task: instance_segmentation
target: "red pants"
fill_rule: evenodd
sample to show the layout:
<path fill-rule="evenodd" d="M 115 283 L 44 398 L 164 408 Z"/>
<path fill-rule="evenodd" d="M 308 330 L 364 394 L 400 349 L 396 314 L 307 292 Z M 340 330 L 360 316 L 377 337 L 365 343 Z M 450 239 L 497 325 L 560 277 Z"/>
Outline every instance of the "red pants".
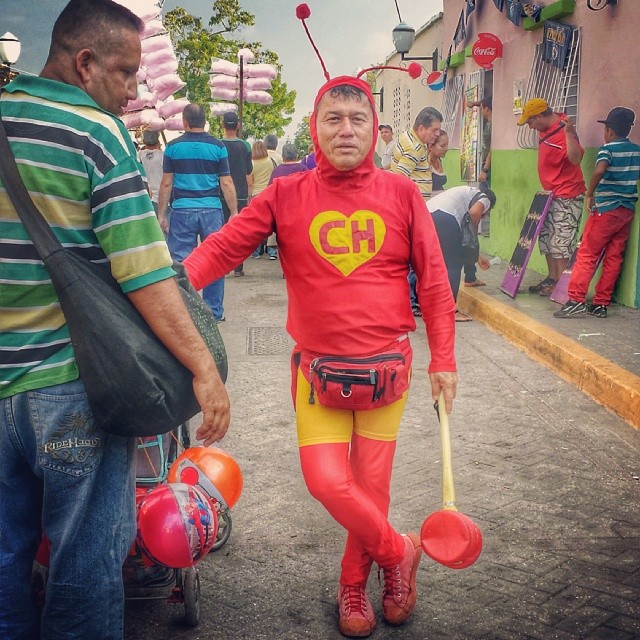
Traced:
<path fill-rule="evenodd" d="M 595 212 L 590 215 L 585 226 L 582 239 L 573 269 L 568 287 L 569 299 L 580 302 L 585 302 L 590 282 L 594 274 L 599 257 L 604 252 L 601 276 L 596 286 L 593 304 L 606 306 L 610 304 L 615 284 L 621 269 L 624 251 L 634 216 L 634 211 L 624 207 L 620 207 L 602 214 Z"/>
<path fill-rule="evenodd" d="M 348 531 L 347 540 L 342 562 L 340 585 L 366 585 L 373 561 L 384 567 L 391 567 L 400 562 L 404 549 L 403 537 L 393 529 L 387 518 L 389 503 L 389 489 L 392 465 L 396 443 L 373 440 L 354 434 L 350 443 L 321 444 L 301 447 L 299 451 L 302 470 L 307 487 L 313 497 L 320 501 L 334 519 Z"/>
<path fill-rule="evenodd" d="M 347 532 L 346 548 L 343 556 L 340 585 L 366 585 L 373 561 L 383 568 L 394 567 L 402 558 L 405 546 L 403 537 L 393 529 L 387 518 L 390 499 L 390 483 L 397 436 L 407 396 L 389 405 L 366 411 L 351 411 L 326 408 L 319 403 L 309 404 L 310 386 L 293 355 L 292 360 L 292 392 L 296 409 L 296 419 L 301 466 L 305 482 L 310 493 Z M 409 341 L 400 340 L 398 350 L 405 355 L 407 366 L 411 366 L 412 354 Z"/>

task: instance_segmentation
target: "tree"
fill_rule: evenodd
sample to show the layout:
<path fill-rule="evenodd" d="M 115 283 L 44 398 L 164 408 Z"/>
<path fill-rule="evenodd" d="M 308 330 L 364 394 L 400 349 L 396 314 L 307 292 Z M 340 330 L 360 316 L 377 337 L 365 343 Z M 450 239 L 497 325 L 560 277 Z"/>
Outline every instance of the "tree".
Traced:
<path fill-rule="evenodd" d="M 262 48 L 261 42 L 248 43 L 231 37 L 241 26 L 253 26 L 255 19 L 254 15 L 240 8 L 239 0 L 216 0 L 212 6 L 212 14 L 206 27 L 201 19 L 193 16 L 180 7 L 167 13 L 164 19 L 164 24 L 170 35 L 179 63 L 178 73 L 187 86 L 179 93 L 204 106 L 212 101 L 208 84 L 211 61 L 214 57 L 235 62 L 240 48 L 249 48 L 254 54 L 257 62 L 272 64 L 280 71 L 281 67 L 276 53 Z M 243 137 L 259 139 L 270 133 L 275 133 L 279 136 L 283 135 L 285 127 L 291 123 L 296 93 L 288 90 L 279 73 L 269 92 L 273 98 L 272 105 L 262 105 L 243 102 Z M 212 133 L 220 136 L 222 128 L 218 118 L 208 116 Z"/>
<path fill-rule="evenodd" d="M 310 119 L 310 115 L 308 115 L 303 117 L 303 118 L 296 130 L 293 143 L 298 152 L 298 156 L 301 158 L 307 155 L 309 145 L 312 143 L 309 125 Z"/>

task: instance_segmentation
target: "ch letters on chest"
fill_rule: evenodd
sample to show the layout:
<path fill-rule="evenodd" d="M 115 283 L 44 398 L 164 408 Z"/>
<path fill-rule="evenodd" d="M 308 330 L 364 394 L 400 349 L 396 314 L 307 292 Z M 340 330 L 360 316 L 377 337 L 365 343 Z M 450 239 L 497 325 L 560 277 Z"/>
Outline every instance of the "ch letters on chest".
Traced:
<path fill-rule="evenodd" d="M 318 214 L 312 221 L 309 228 L 309 238 L 317 253 L 340 271 L 346 277 L 360 266 L 373 258 L 381 250 L 387 231 L 385 223 L 381 216 L 369 210 L 358 210 L 347 216 L 339 211 L 324 211 Z"/>

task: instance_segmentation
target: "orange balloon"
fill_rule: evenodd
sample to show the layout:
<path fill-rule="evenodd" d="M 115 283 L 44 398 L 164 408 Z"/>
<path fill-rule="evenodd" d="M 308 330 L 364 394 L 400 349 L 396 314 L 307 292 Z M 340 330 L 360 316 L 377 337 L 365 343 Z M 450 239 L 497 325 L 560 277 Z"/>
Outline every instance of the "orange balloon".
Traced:
<path fill-rule="evenodd" d="M 181 482 L 196 486 L 207 494 L 211 500 L 219 505 L 220 510 L 224 511 L 233 507 L 241 495 L 243 484 L 243 477 L 239 466 L 233 457 L 222 449 L 215 447 L 194 446 L 187 449 L 179 455 L 169 469 L 168 482 Z"/>

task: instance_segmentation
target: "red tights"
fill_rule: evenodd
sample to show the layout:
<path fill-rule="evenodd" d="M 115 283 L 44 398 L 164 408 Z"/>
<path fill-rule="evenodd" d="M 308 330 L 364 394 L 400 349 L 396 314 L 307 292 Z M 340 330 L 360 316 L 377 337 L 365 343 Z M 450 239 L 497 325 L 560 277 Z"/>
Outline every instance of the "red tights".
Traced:
<path fill-rule="evenodd" d="M 576 262 L 573 268 L 568 287 L 568 293 L 571 300 L 585 302 L 590 283 L 601 255 L 604 251 L 602 273 L 596 285 L 592 304 L 609 306 L 615 285 L 622 266 L 624 251 L 634 217 L 635 211 L 624 207 L 619 207 L 603 214 L 593 213 L 588 218 L 583 233 L 582 242 L 578 250 Z"/>
<path fill-rule="evenodd" d="M 365 585 L 374 561 L 382 567 L 391 567 L 399 563 L 403 555 L 404 543 L 401 535 L 394 530 L 387 518 L 390 498 L 389 491 L 393 459 L 396 446 L 395 441 L 378 441 L 354 434 L 351 443 L 340 443 L 309 445 L 300 448 L 301 467 L 306 484 L 312 496 L 322 503 L 332 517 L 347 530 L 347 541 L 342 563 L 340 585 Z"/>

